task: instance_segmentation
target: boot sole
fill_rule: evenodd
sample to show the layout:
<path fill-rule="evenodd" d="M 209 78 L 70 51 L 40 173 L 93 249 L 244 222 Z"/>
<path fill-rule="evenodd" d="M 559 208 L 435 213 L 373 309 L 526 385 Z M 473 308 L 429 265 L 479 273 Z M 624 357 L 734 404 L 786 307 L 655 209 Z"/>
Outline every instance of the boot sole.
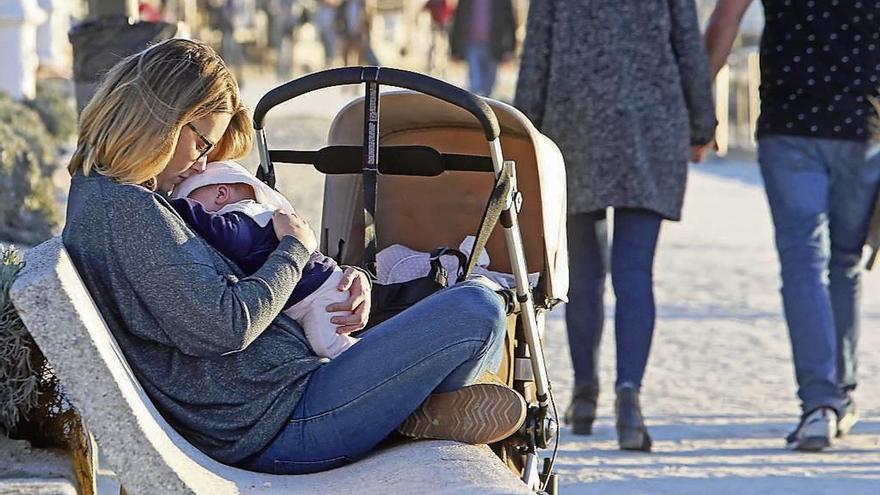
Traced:
<path fill-rule="evenodd" d="M 524 422 L 527 408 L 524 400 L 517 392 L 503 385 L 491 384 L 475 384 L 456 391 L 432 395 L 414 412 L 410 415 L 398 429 L 400 433 L 412 438 L 453 440 L 473 444 L 493 443 L 505 439 L 517 431 Z"/>
<path fill-rule="evenodd" d="M 824 436 L 815 436 L 811 437 L 807 437 L 789 446 L 791 450 L 806 452 L 818 452 L 826 449 L 831 446 L 831 442 L 829 438 Z"/>

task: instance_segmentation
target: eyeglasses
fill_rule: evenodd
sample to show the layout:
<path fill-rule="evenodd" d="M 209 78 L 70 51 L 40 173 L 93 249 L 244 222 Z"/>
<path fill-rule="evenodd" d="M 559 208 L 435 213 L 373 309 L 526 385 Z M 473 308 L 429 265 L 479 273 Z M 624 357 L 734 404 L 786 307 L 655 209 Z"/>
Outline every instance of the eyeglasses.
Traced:
<path fill-rule="evenodd" d="M 202 159 L 213 147 L 214 143 L 205 136 L 190 122 L 185 125 L 191 130 L 192 130 L 203 143 L 204 147 L 200 152 L 198 156 L 195 160 L 196 162 Z"/>

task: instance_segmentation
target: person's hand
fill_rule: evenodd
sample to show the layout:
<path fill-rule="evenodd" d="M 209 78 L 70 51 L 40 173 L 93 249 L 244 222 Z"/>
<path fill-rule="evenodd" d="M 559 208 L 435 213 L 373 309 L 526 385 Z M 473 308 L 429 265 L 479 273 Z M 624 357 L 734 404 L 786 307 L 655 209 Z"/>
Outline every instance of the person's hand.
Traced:
<path fill-rule="evenodd" d="M 370 284 L 365 274 L 361 271 L 347 266 L 337 289 L 341 291 L 350 291 L 350 296 L 347 300 L 327 306 L 326 311 L 331 312 L 350 312 L 350 315 L 332 317 L 331 322 L 338 326 L 337 334 L 345 334 L 363 329 L 366 325 L 370 310 Z"/>
<path fill-rule="evenodd" d="M 274 230 L 279 241 L 285 236 L 289 235 L 295 237 L 310 253 L 317 250 L 317 240 L 314 233 L 306 221 L 294 213 L 288 213 L 278 210 L 273 213 L 273 224 Z"/>
<path fill-rule="evenodd" d="M 692 163 L 701 163 L 705 158 L 711 151 L 718 151 L 717 143 L 714 139 L 708 143 L 704 145 L 693 145 L 690 147 L 689 160 Z"/>

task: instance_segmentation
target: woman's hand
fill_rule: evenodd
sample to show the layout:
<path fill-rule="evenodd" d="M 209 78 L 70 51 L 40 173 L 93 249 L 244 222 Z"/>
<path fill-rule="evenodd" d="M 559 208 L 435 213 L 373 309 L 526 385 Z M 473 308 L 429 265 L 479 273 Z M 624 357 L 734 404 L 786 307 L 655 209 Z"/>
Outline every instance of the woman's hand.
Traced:
<path fill-rule="evenodd" d="M 345 334 L 363 329 L 366 325 L 370 310 L 370 285 L 366 276 L 362 271 L 347 267 L 337 288 L 341 291 L 350 291 L 350 296 L 347 300 L 327 306 L 326 310 L 330 312 L 351 311 L 351 315 L 331 317 L 331 323 L 338 325 L 337 334 Z"/>
<path fill-rule="evenodd" d="M 279 241 L 286 235 L 290 235 L 296 238 L 310 253 L 317 250 L 317 241 L 314 233 L 306 221 L 294 213 L 286 213 L 280 210 L 276 210 L 273 216 L 273 224 L 274 230 Z"/>
<path fill-rule="evenodd" d="M 693 145 L 690 147 L 689 160 L 692 163 L 701 163 L 710 152 L 714 151 L 718 151 L 717 141 L 714 139 L 711 141 L 703 145 Z"/>

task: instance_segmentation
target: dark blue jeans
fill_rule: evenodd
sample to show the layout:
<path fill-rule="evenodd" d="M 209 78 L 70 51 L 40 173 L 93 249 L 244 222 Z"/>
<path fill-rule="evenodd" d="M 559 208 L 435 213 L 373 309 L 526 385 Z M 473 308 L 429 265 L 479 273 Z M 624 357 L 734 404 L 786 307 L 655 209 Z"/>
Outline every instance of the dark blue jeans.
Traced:
<path fill-rule="evenodd" d="M 869 155 L 869 144 L 848 141 L 787 136 L 772 136 L 759 139 L 759 160 L 775 228 L 775 238 L 781 266 L 782 297 L 793 353 L 799 396 L 805 413 L 822 406 L 837 407 L 846 394 L 856 387 L 857 359 L 856 354 L 859 331 L 859 305 L 861 286 L 861 258 L 869 221 L 880 182 L 880 154 Z"/>
<path fill-rule="evenodd" d="M 480 284 L 466 282 L 436 293 L 404 312 L 366 332 L 356 344 L 312 374 L 306 390 L 285 427 L 263 451 L 240 465 L 246 469 L 277 474 L 303 474 L 335 468 L 364 456 L 399 426 L 431 393 L 452 391 L 470 383 L 483 372 L 497 370 L 501 360 L 506 332 L 506 318 L 501 297 Z"/>
<path fill-rule="evenodd" d="M 655 306 L 653 294 L 653 263 L 662 217 L 648 210 L 618 208 L 614 210 L 614 229 L 610 260 L 611 279 L 616 297 L 615 320 L 617 363 L 616 387 L 629 382 L 640 389 L 651 345 L 655 319 Z M 570 278 L 569 301 L 566 307 L 566 321 L 576 386 L 591 385 L 598 387 L 598 358 L 604 319 L 604 290 L 609 264 L 606 213 L 602 212 L 569 215 L 568 220 L 568 235 Z"/>
<path fill-rule="evenodd" d="M 469 82 L 469 87 L 470 91 L 482 96 L 490 96 L 495 85 L 498 63 L 491 51 L 491 47 L 487 44 L 477 43 L 470 43 L 466 49 L 466 54 L 468 66 Z"/>

